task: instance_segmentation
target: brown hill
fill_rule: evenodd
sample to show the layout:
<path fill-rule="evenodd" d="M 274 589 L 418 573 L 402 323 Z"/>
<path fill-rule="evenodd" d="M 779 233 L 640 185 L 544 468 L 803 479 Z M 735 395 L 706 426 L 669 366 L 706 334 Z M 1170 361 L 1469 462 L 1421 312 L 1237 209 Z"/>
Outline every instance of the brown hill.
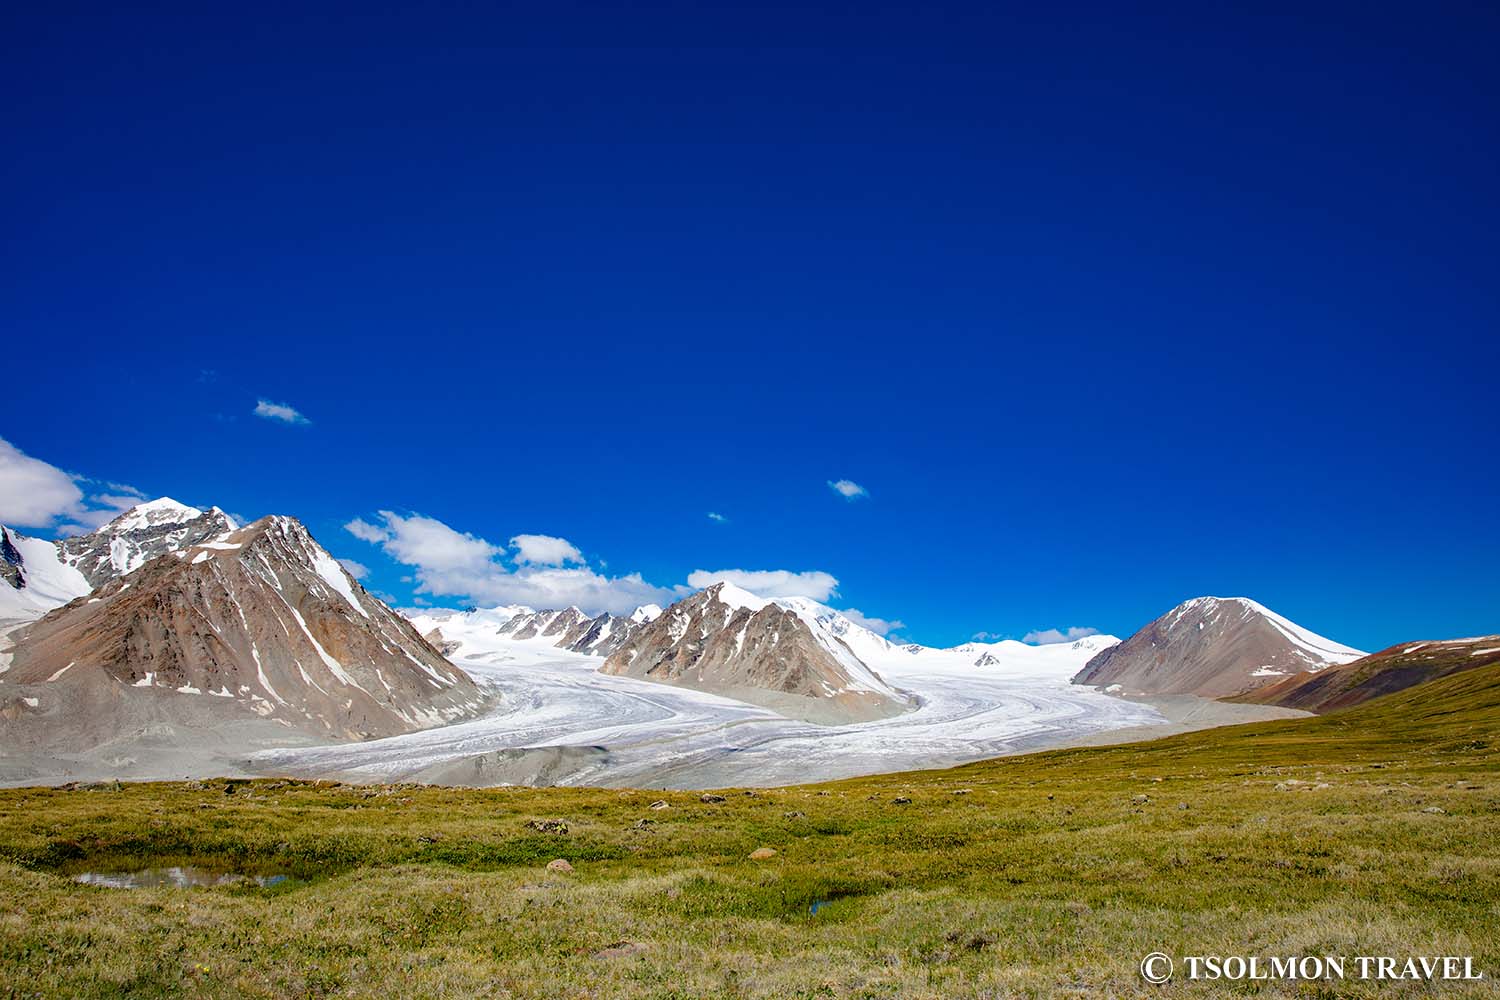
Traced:
<path fill-rule="evenodd" d="M 1500 634 L 1473 638 L 1403 643 L 1340 666 L 1317 672 L 1304 672 L 1229 700 L 1292 708 L 1321 713 L 1354 706 L 1371 699 L 1439 678 L 1500 662 Z"/>

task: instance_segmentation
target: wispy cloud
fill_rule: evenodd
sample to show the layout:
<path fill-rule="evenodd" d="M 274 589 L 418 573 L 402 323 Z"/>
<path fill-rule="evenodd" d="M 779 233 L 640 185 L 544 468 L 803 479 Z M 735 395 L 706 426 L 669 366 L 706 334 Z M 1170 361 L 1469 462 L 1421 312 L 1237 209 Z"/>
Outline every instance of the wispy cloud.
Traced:
<path fill-rule="evenodd" d="M 368 567 L 358 561 L 350 559 L 341 558 L 337 560 L 350 575 L 357 580 L 365 580 L 369 575 L 370 571 Z"/>
<path fill-rule="evenodd" d="M 1023 636 L 1022 641 L 1028 643 L 1041 645 L 1068 642 L 1100 633 L 1097 628 L 1076 626 L 1061 630 L 1056 628 L 1036 630 L 1027 633 Z"/>
<path fill-rule="evenodd" d="M 356 517 L 344 525 L 345 530 L 361 540 L 375 544 L 381 543 L 390 537 L 390 533 L 384 529 L 366 521 L 361 518 Z"/>
<path fill-rule="evenodd" d="M 868 498 L 869 492 L 862 486 L 849 479 L 841 479 L 836 481 L 828 481 L 829 488 L 847 500 L 852 501 L 862 498 Z"/>
<path fill-rule="evenodd" d="M 253 411 L 254 415 L 266 419 L 280 422 L 291 425 L 306 425 L 312 422 L 292 406 L 263 399 L 259 399 Z"/>
<path fill-rule="evenodd" d="M 973 634 L 971 638 L 975 641 L 1000 641 L 1009 638 L 1007 634 L 985 631 L 980 631 Z"/>
<path fill-rule="evenodd" d="M 0 522 L 20 527 L 56 530 L 65 534 L 92 531 L 145 498 L 141 491 L 125 484 L 99 481 L 67 472 L 40 459 L 30 456 L 0 437 Z"/>
<path fill-rule="evenodd" d="M 822 602 L 837 594 L 838 580 L 830 574 L 820 571 L 797 572 L 784 570 L 749 571 L 741 569 L 710 571 L 700 569 L 692 572 L 686 580 L 691 589 L 702 589 L 718 582 L 729 582 L 766 599 L 799 596 Z"/>
<path fill-rule="evenodd" d="M 716 523 L 728 523 L 729 519 L 723 514 L 716 512 L 708 512 L 707 515 L 708 519 Z"/>
<path fill-rule="evenodd" d="M 893 632 L 906 628 L 905 623 L 899 620 L 888 620 L 863 614 L 856 608 L 843 609 L 839 612 L 851 621 L 879 635 L 886 636 Z"/>

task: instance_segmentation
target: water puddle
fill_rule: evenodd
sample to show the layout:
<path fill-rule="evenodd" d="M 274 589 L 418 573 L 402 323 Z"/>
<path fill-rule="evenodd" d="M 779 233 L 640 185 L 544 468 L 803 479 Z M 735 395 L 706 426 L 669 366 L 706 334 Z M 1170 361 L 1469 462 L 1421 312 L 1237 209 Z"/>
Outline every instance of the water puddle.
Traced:
<path fill-rule="evenodd" d="M 286 882 L 289 876 L 284 874 L 252 875 L 192 866 L 178 866 L 115 872 L 86 872 L 73 876 L 74 881 L 84 884 L 119 889 L 152 888 L 162 887 L 179 888 L 233 886 L 237 885 L 267 887 Z"/>

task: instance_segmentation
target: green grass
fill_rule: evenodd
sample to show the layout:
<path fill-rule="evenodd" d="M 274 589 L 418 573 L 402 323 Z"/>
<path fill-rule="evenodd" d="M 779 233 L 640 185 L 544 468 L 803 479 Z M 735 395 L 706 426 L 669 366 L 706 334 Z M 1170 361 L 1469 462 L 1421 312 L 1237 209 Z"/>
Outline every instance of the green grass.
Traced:
<path fill-rule="evenodd" d="M 11 996 L 939 997 L 1225 995 L 1226 984 L 1147 987 L 1135 971 L 1142 954 L 1470 954 L 1486 973 L 1500 972 L 1500 666 L 1439 680 L 1340 714 L 1191 734 L 1146 744 L 1054 752 L 931 771 L 758 792 L 728 791 L 724 804 L 702 804 L 696 794 L 598 789 L 488 790 L 336 786 L 276 781 L 132 785 L 94 790 L 0 791 L 0 983 Z M 188 864 L 296 876 L 273 888 L 111 890 L 74 884 L 71 873 Z M 1261 984 L 1260 996 L 1492 996 L 1493 981 L 1462 987 Z M 535 833 L 528 821 L 562 817 L 567 835 Z M 569 859 L 573 874 L 547 872 L 551 859 Z M 778 851 L 769 861 L 747 859 L 761 845 Z"/>

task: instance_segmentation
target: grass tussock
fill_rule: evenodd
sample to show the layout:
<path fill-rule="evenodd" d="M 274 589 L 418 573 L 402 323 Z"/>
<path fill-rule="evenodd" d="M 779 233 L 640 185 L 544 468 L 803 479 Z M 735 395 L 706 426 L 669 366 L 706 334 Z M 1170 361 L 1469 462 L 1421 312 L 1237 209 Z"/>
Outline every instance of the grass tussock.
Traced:
<path fill-rule="evenodd" d="M 1492 977 L 1500 965 L 1500 667 L 1468 672 L 1328 717 L 1237 727 L 1130 746 L 1063 751 L 960 767 L 774 790 L 725 791 L 725 802 L 702 802 L 698 794 L 600 789 L 486 790 L 227 781 L 0 791 L 0 982 L 9 996 L 198 997 L 996 997 L 1224 995 L 1226 984 L 1146 986 L 1136 972 L 1142 954 L 1467 954 Z M 278 885 L 120 891 L 76 884 L 70 875 L 175 865 L 292 876 Z M 1427 984 L 1240 984 L 1241 996 L 1433 996 Z M 1445 996 L 1493 996 L 1494 980 L 1437 988 Z M 563 819 L 567 833 L 540 833 L 531 821 Z M 558 857 L 574 866 L 570 874 L 546 869 Z"/>

